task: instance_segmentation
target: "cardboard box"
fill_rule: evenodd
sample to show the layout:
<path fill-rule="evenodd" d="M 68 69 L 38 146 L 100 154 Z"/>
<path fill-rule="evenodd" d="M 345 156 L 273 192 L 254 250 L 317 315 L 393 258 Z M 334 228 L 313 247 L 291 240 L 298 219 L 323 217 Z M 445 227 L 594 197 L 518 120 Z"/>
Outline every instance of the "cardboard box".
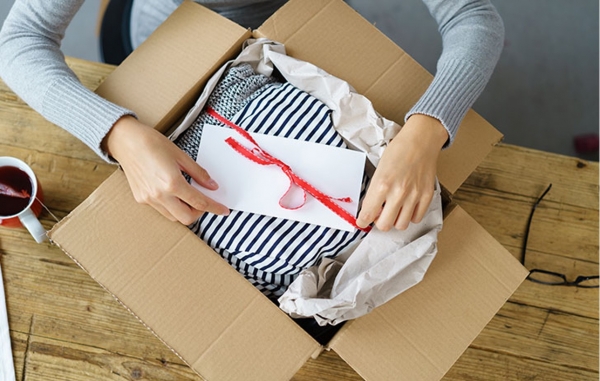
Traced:
<path fill-rule="evenodd" d="M 51 239 L 205 380 L 288 380 L 312 356 L 323 348 L 187 228 L 162 217 L 150 207 L 135 203 L 123 173 L 118 171 L 50 232 Z M 194 3 L 186 2 L 97 89 L 97 93 L 137 112 L 141 121 L 165 132 L 187 111 L 212 73 L 241 50 L 242 42 L 250 37 L 266 37 L 285 44 L 289 55 L 312 63 L 352 84 L 358 91 L 371 99 L 379 113 L 402 124 L 404 115 L 425 90 L 433 77 L 385 36 L 340 0 L 292 0 L 254 32 L 243 28 Z M 346 324 L 327 345 L 367 380 L 439 380 L 453 364 L 525 278 L 527 271 L 458 205 L 450 204 L 445 210 L 444 227 L 439 237 L 439 253 L 421 283 L 365 316 Z M 464 120 L 454 146 L 442 153 L 439 165 L 439 180 L 453 194 L 502 135 L 471 110 Z"/>

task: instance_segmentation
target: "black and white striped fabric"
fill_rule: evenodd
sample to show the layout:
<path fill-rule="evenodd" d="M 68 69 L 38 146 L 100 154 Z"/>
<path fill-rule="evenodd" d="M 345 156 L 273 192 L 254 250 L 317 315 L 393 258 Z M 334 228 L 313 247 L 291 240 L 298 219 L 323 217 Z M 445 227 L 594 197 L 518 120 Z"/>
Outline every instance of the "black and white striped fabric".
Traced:
<path fill-rule="evenodd" d="M 366 234 L 362 231 L 348 232 L 300 222 L 233 210 L 229 216 L 206 214 L 190 227 L 194 232 L 267 296 L 274 299 L 282 295 L 288 286 L 302 270 L 318 263 L 323 257 L 334 257 Z M 347 147 L 332 125 L 329 109 L 317 99 L 287 83 L 276 83 L 271 80 L 261 80 L 262 86 L 240 85 L 240 68 L 232 68 L 221 81 L 231 85 L 231 76 L 235 76 L 239 89 L 258 88 L 243 102 L 234 102 L 240 109 L 232 115 L 232 105 L 223 103 L 231 102 L 231 97 L 227 96 L 208 100 L 210 105 L 233 122 L 250 132 L 280 136 L 342 147 Z M 201 135 L 201 126 L 205 123 L 221 125 L 217 120 L 203 113 L 194 125 L 195 136 L 177 142 L 189 155 L 193 149 L 182 142 L 194 141 Z M 256 82 L 255 73 L 243 72 L 249 82 Z M 366 187 L 366 177 L 363 181 L 363 194 Z M 228 88 L 229 93 L 235 89 Z"/>

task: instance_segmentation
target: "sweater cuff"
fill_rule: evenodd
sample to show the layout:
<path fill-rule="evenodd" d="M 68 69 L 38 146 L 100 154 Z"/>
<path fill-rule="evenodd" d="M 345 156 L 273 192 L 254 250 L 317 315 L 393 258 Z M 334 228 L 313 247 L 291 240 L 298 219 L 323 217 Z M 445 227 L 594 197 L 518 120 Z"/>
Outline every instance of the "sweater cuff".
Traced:
<path fill-rule="evenodd" d="M 108 163 L 117 163 L 108 154 L 101 149 L 101 142 L 116 122 L 125 115 L 137 116 L 132 111 L 114 104 L 99 96 L 74 79 L 68 78 L 62 78 L 54 83 L 46 95 L 42 109 L 42 113 L 46 119 L 66 130 L 83 142 Z"/>
<path fill-rule="evenodd" d="M 449 147 L 454 140 L 460 124 L 463 118 L 485 87 L 486 79 L 477 67 L 471 64 L 451 59 L 438 68 L 437 72 L 432 82 L 424 94 L 405 116 L 405 121 L 414 114 L 422 114 L 433 117 L 439 120 L 449 133 L 449 139 L 443 148 Z"/>

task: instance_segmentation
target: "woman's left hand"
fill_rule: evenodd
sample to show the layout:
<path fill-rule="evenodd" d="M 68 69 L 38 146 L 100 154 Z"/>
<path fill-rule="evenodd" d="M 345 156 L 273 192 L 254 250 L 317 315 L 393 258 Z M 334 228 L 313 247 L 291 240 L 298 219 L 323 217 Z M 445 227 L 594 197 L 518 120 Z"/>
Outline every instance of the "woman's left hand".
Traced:
<path fill-rule="evenodd" d="M 374 222 L 379 230 L 387 231 L 394 227 L 400 230 L 406 229 L 410 222 L 417 223 L 422 220 L 433 198 L 438 157 L 441 149 L 448 139 L 448 133 L 441 123 L 436 119 L 425 115 L 414 114 L 407 121 L 403 128 L 390 143 L 384 152 L 372 179 L 363 202 L 357 221 L 358 227 L 365 227 Z"/>

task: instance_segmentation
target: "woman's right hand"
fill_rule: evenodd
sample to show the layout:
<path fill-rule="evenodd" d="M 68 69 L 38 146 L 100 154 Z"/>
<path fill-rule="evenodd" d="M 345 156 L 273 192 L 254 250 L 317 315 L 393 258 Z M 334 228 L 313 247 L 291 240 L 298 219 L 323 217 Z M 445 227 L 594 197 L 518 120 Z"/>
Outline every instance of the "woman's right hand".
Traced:
<path fill-rule="evenodd" d="M 167 218 L 173 221 L 178 221 L 186 225 L 192 224 L 205 212 L 224 215 L 230 214 L 228 208 L 204 195 L 188 183 L 181 172 L 187 173 L 200 185 L 211 190 L 216 190 L 218 186 L 205 170 L 162 134 L 140 122 L 132 116 L 123 116 L 113 127 L 102 143 L 102 148 L 119 162 L 125 173 L 134 196 L 137 202 L 150 205 Z"/>

